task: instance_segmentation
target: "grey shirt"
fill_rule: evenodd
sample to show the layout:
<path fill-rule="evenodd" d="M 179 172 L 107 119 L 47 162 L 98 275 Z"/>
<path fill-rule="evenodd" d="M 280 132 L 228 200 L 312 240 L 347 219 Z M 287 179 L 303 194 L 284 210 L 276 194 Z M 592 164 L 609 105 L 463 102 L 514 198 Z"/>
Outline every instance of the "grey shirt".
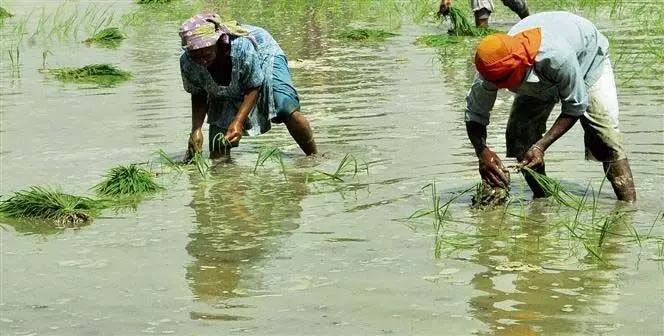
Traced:
<path fill-rule="evenodd" d="M 572 116 L 582 116 L 588 107 L 588 90 L 597 80 L 601 74 L 604 61 L 608 56 L 609 43 L 606 37 L 588 20 L 568 12 L 544 12 L 529 16 L 519 22 L 509 30 L 508 34 L 512 36 L 529 29 L 540 28 L 542 37 L 541 44 L 533 66 L 527 71 L 523 81 L 514 92 L 521 95 L 531 96 L 546 101 L 562 101 L 562 113 Z M 473 121 L 483 125 L 489 125 L 489 116 L 497 95 L 497 87 L 477 74 L 473 83 L 466 97 L 467 105 L 465 116 L 466 122 Z"/>

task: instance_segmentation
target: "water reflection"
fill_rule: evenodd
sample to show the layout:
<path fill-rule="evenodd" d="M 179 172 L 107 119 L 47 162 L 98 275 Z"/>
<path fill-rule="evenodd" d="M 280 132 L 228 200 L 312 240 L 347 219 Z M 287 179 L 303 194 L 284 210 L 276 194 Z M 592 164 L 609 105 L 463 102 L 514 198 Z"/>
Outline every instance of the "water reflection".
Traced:
<path fill-rule="evenodd" d="M 621 242 L 629 232 L 627 228 L 631 223 L 631 214 L 627 212 L 613 228 L 614 235 L 609 234 L 602 245 L 604 263 L 592 262 L 590 255 L 584 259 L 585 263 L 579 266 L 576 256 L 569 255 L 570 247 L 575 243 L 565 240 L 566 234 L 556 231 L 561 227 L 554 222 L 560 219 L 560 213 L 551 210 L 547 202 L 534 202 L 527 206 L 518 217 L 507 218 L 499 211 L 477 217 L 477 228 L 481 236 L 490 237 L 479 241 L 477 245 L 477 253 L 472 259 L 476 263 L 487 267 L 487 271 L 476 274 L 471 281 L 472 286 L 485 294 L 469 299 L 471 314 L 488 325 L 491 335 L 571 335 L 611 331 L 618 327 L 601 316 L 615 313 L 619 296 L 618 270 L 624 267 L 622 263 L 627 252 L 622 247 Z M 507 262 L 536 266 L 537 270 L 524 269 L 517 266 L 512 270 L 505 270 L 504 266 Z"/>
<path fill-rule="evenodd" d="M 194 192 L 191 205 L 195 212 L 196 224 L 195 230 L 189 234 L 191 241 L 185 248 L 193 260 L 186 268 L 186 277 L 192 292 L 198 301 L 214 305 L 230 298 L 247 295 L 251 291 L 260 291 L 263 286 L 261 274 L 262 261 L 276 253 L 280 245 L 279 238 L 298 228 L 302 201 L 309 191 L 303 177 L 289 173 L 287 182 L 281 175 L 260 172 L 255 176 L 245 167 L 237 166 L 231 163 L 218 167 L 209 181 L 201 182 L 199 176 L 191 175 Z"/>

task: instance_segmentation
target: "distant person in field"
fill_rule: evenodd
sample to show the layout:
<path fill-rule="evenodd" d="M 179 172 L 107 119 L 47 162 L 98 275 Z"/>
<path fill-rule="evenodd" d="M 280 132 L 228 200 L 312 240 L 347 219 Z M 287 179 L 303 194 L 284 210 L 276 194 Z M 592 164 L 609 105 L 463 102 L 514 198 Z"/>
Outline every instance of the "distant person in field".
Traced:
<path fill-rule="evenodd" d="M 521 166 L 532 168 L 541 174 L 545 173 L 544 155 L 548 148 L 579 121 L 583 127 L 586 158 L 602 162 L 605 174 L 619 200 L 628 201 L 637 200 L 632 174 L 623 143 L 623 137 L 619 129 L 619 107 L 613 71 L 609 57 L 609 41 L 589 20 L 567 12 L 544 12 L 529 16 L 516 24 L 506 33 L 492 34 L 480 41 L 475 54 L 475 65 L 478 73 L 466 97 L 467 105 L 465 116 L 467 134 L 479 159 L 479 171 L 484 180 L 494 186 L 506 186 L 509 182 L 502 169 L 501 159 L 486 144 L 487 132 L 490 116 L 499 89 L 507 89 L 516 94 L 507 124 L 506 135 L 507 156 L 516 158 Z M 557 102 L 561 103 L 561 113 L 547 132 L 546 127 L 547 120 Z M 527 182 L 536 197 L 546 197 L 545 193 L 529 175 L 525 174 Z"/>
<path fill-rule="evenodd" d="M 489 24 L 489 19 L 491 14 L 494 10 L 494 0 L 470 0 L 471 7 L 474 13 L 476 27 L 481 27 L 486 28 Z M 529 16 L 529 11 L 525 0 L 501 0 L 504 5 L 508 7 L 522 19 Z M 441 0 L 439 11 L 439 14 L 445 16 L 449 14 L 449 11 L 452 5 L 452 0 Z"/>
<path fill-rule="evenodd" d="M 242 135 L 258 135 L 269 131 L 273 123 L 285 123 L 290 134 L 306 155 L 316 154 L 317 150 L 309 122 L 300 111 L 299 96 L 293 84 L 286 56 L 278 44 L 268 32 L 262 28 L 233 22 L 224 23 L 216 13 L 204 12 L 190 18 L 181 25 L 179 33 L 184 51 L 179 59 L 184 90 L 191 94 L 192 124 L 187 153 L 187 161 L 202 150 L 203 139 L 202 128 L 206 115 L 209 126 L 209 147 L 211 159 L 229 155 L 231 147 L 237 147 Z"/>

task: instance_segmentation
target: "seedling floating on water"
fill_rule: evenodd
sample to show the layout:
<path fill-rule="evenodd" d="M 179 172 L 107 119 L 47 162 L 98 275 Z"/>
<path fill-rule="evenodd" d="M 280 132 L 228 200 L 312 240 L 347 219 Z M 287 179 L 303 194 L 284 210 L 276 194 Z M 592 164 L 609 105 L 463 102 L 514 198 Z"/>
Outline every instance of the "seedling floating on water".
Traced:
<path fill-rule="evenodd" d="M 121 32 L 119 28 L 114 27 L 110 27 L 101 30 L 83 42 L 89 44 L 96 44 L 100 46 L 109 48 L 113 48 L 117 47 L 122 40 L 127 37 Z"/>
<path fill-rule="evenodd" d="M 51 73 L 59 80 L 66 83 L 89 84 L 96 84 L 100 86 L 113 86 L 132 78 L 131 73 L 121 70 L 113 65 L 105 64 L 94 64 L 79 68 L 64 68 L 44 70 L 47 73 Z"/>
<path fill-rule="evenodd" d="M 165 189 L 155 182 L 153 174 L 149 171 L 134 164 L 128 166 L 120 166 L 110 169 L 104 180 L 93 187 L 98 195 L 108 197 L 128 197 L 148 195 Z"/>
<path fill-rule="evenodd" d="M 50 221 L 58 227 L 76 227 L 92 220 L 104 206 L 102 202 L 85 197 L 76 196 L 63 193 L 58 190 L 43 187 L 33 186 L 26 190 L 17 192 L 14 196 L 0 203 L 0 213 L 8 218 L 21 219 L 41 219 Z"/>
<path fill-rule="evenodd" d="M 360 41 L 375 42 L 381 42 L 385 40 L 390 37 L 396 36 L 399 34 L 388 32 L 380 29 L 361 28 L 357 29 L 354 29 L 337 34 L 337 37 L 344 40 Z"/>

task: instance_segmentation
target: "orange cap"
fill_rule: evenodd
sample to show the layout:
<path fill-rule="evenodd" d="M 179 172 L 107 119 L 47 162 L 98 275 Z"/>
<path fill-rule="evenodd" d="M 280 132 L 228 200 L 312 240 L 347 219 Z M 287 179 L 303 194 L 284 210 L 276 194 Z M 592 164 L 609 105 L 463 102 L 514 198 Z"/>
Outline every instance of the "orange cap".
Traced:
<path fill-rule="evenodd" d="M 478 71 L 485 79 L 495 84 L 500 88 L 510 88 L 517 87 L 523 79 L 528 68 L 534 64 L 536 55 L 541 44 L 541 32 L 539 28 L 535 28 L 512 36 L 501 33 L 489 35 L 482 40 L 478 46 L 475 57 L 475 64 Z"/>

